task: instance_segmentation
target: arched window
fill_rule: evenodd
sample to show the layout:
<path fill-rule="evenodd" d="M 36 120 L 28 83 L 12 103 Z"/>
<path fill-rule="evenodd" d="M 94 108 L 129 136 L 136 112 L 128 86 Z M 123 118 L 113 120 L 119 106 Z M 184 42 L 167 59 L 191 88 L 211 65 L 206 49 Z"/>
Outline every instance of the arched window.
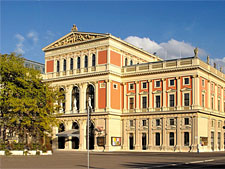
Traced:
<path fill-rule="evenodd" d="M 125 58 L 125 66 L 127 66 L 127 58 Z"/>
<path fill-rule="evenodd" d="M 78 113 L 79 111 L 79 88 L 76 86 L 75 86 L 72 91 L 72 96 L 71 109 L 73 112 L 74 113 Z"/>
<path fill-rule="evenodd" d="M 77 122 L 73 122 L 72 127 L 72 129 L 79 129 L 79 124 L 78 126 Z"/>
<path fill-rule="evenodd" d="M 63 71 L 66 71 L 66 59 L 64 59 L 63 66 Z"/>
<path fill-rule="evenodd" d="M 130 65 L 133 65 L 133 61 L 131 59 L 130 61 Z"/>
<path fill-rule="evenodd" d="M 62 122 L 59 126 L 58 131 L 58 133 L 65 131 L 65 127 L 63 123 Z"/>
<path fill-rule="evenodd" d="M 73 70 L 73 58 L 71 58 L 70 61 L 70 70 Z"/>
<path fill-rule="evenodd" d="M 78 57 L 77 60 L 77 69 L 80 69 L 80 57 Z"/>
<path fill-rule="evenodd" d="M 95 95 L 95 91 L 93 85 L 89 84 L 87 88 L 86 95 L 86 105 L 88 105 L 88 100 L 90 96 L 91 100 L 91 104 L 92 110 L 93 111 L 95 107 L 94 103 L 95 103 L 94 97 Z"/>
<path fill-rule="evenodd" d="M 60 92 L 62 93 L 62 99 L 60 101 L 60 107 L 61 105 L 60 109 L 65 113 L 65 101 L 66 97 L 65 99 L 65 93 L 63 88 L 60 88 Z M 62 112 L 61 111 L 61 113 L 62 113 Z"/>
<path fill-rule="evenodd" d="M 61 71 L 60 70 L 60 62 L 61 61 L 57 60 L 57 72 Z"/>
<path fill-rule="evenodd" d="M 92 66 L 94 67 L 96 64 L 96 58 L 94 53 L 92 56 Z"/>
<path fill-rule="evenodd" d="M 89 56 L 85 55 L 84 66 L 86 69 L 88 66 L 88 57 Z"/>

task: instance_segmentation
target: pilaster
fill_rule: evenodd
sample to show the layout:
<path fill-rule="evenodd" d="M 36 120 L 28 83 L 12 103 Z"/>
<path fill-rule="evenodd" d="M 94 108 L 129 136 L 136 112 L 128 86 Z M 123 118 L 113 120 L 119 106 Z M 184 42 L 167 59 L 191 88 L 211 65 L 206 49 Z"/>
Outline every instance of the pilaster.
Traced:
<path fill-rule="evenodd" d="M 176 77 L 177 81 L 177 109 L 180 110 L 181 108 L 181 90 L 180 77 Z"/>
<path fill-rule="evenodd" d="M 211 109 L 211 89 L 210 91 L 211 87 L 211 82 L 209 79 L 208 81 L 207 93 L 208 95 L 207 94 L 208 100 L 208 109 Z"/>
<path fill-rule="evenodd" d="M 98 108 L 98 96 L 99 98 L 98 93 L 99 93 L 98 88 L 98 81 L 96 81 L 95 84 L 95 112 L 97 112 Z"/>
<path fill-rule="evenodd" d="M 153 111 L 153 106 L 152 103 L 153 105 L 152 100 L 152 80 L 148 80 L 149 84 L 149 111 Z"/>
<path fill-rule="evenodd" d="M 108 112 L 111 108 L 111 80 L 107 80 L 107 98 L 106 96 L 107 100 L 107 105 L 106 109 Z"/>
<path fill-rule="evenodd" d="M 124 92 L 123 94 L 124 98 L 124 107 L 123 112 L 126 112 L 127 108 L 127 98 L 126 94 L 127 90 L 127 83 L 123 83 L 124 88 L 123 92 Z"/>
<path fill-rule="evenodd" d="M 68 85 L 67 87 L 66 85 L 66 94 L 65 99 L 66 97 L 65 101 L 66 99 L 65 108 L 65 114 L 67 114 L 71 113 L 71 107 L 72 93 L 72 88 L 73 86 L 72 85 Z"/>
<path fill-rule="evenodd" d="M 167 110 L 166 103 L 166 94 L 167 96 L 166 89 L 166 79 L 164 79 L 166 78 L 162 79 L 163 85 L 163 97 L 162 95 L 163 99 L 163 104 L 162 102 L 163 106 L 162 104 L 163 108 L 162 106 L 163 110 L 163 111 Z"/>
<path fill-rule="evenodd" d="M 135 99 L 136 103 L 136 112 L 139 112 L 140 111 L 139 104 L 139 99 L 140 101 L 139 96 L 139 81 L 137 81 L 135 82 L 136 90 L 136 101 Z"/>

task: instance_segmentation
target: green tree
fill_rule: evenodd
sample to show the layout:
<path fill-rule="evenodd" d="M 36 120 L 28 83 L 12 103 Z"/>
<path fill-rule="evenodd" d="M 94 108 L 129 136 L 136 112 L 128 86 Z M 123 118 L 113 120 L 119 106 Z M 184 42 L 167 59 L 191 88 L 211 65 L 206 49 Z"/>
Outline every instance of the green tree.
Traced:
<path fill-rule="evenodd" d="M 53 88 L 48 83 L 44 83 L 40 72 L 34 69 L 24 67 L 24 59 L 14 53 L 6 54 L 0 55 L 0 114 L 0 124 L 3 136 L 3 141 L 7 140 L 6 139 L 6 131 L 14 133 L 19 137 L 19 142 L 24 143 L 28 143 L 28 137 L 35 141 L 38 141 L 38 138 L 43 137 L 52 133 L 52 127 L 58 125 L 58 122 L 56 118 L 59 107 L 58 103 L 61 98 L 62 100 L 62 95 L 57 87 Z"/>

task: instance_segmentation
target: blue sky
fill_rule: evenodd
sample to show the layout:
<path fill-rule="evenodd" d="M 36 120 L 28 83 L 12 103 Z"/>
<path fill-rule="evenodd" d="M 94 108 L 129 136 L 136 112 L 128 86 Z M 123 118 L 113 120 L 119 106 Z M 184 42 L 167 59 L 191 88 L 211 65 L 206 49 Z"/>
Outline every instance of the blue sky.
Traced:
<path fill-rule="evenodd" d="M 156 52 L 160 56 L 167 59 L 179 57 L 189 56 L 193 55 L 193 48 L 197 46 L 201 49 L 199 53 L 203 60 L 208 55 L 216 61 L 225 66 L 225 1 L 184 1 L 180 2 L 174 1 L 86 1 L 41 1 L 43 0 L 35 1 L 11 1 L 1 0 L 1 36 L 0 53 L 9 53 L 15 51 L 22 53 L 24 57 L 33 60 L 44 63 L 44 54 L 41 49 L 50 43 L 69 33 L 73 24 L 77 25 L 79 31 L 104 33 L 108 32 L 150 52 Z"/>

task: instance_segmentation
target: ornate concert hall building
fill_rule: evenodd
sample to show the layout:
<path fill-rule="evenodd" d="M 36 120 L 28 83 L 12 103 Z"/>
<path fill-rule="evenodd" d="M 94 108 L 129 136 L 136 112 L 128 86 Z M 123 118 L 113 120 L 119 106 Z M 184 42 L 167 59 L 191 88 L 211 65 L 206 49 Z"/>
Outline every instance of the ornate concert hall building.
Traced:
<path fill-rule="evenodd" d="M 209 65 L 209 57 L 206 63 L 198 58 L 198 52 L 196 47 L 192 57 L 170 60 L 164 60 L 154 55 L 132 45 L 110 34 L 84 32 L 78 31 L 77 27 L 74 25 L 71 32 L 44 48 L 45 56 L 45 68 L 44 81 L 49 82 L 54 86 L 58 86 L 61 90 L 65 92 L 65 102 L 61 102 L 60 117 L 61 124 L 53 129 L 53 149 L 75 150 L 82 151 L 87 150 L 87 101 L 89 97 L 91 98 L 90 125 L 90 131 L 89 144 L 91 150 L 98 151 L 133 151 L 168 151 L 173 152 L 220 151 L 224 151 L 225 131 L 223 128 L 225 121 L 225 74 L 213 67 Z"/>

